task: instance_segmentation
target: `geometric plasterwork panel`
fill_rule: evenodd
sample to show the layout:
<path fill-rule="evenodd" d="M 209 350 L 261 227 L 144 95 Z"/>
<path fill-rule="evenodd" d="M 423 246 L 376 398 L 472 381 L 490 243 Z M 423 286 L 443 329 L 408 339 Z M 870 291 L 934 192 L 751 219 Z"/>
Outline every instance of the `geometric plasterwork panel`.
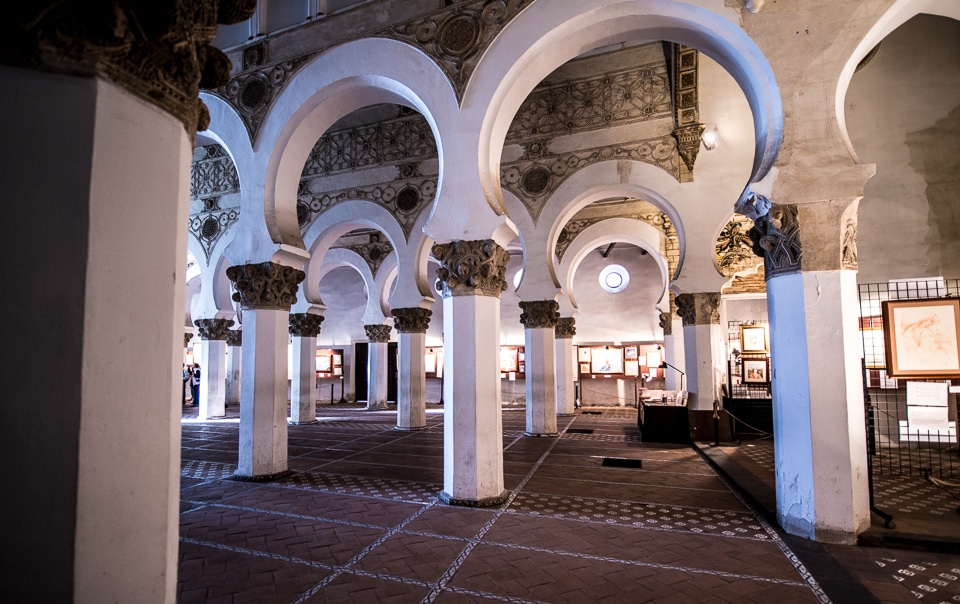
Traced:
<path fill-rule="evenodd" d="M 387 241 L 379 241 L 361 244 L 335 245 L 331 248 L 350 249 L 359 255 L 368 265 L 374 278 L 376 278 L 379 269 L 383 262 L 393 250 L 392 245 Z"/>
<path fill-rule="evenodd" d="M 748 231 L 753 227 L 753 221 L 742 215 L 736 214 L 723 228 L 717 239 L 715 249 L 715 260 L 718 271 L 724 276 L 731 277 L 739 273 L 754 272 L 758 266 L 763 266 L 763 259 L 757 256 L 752 249 L 752 242 L 748 235 Z"/>
<path fill-rule="evenodd" d="M 408 242 L 419 215 L 433 200 L 437 184 L 436 178 L 398 180 L 388 183 L 384 183 L 311 193 L 301 181 L 301 190 L 298 196 L 298 219 L 301 231 L 305 231 L 319 214 L 340 203 L 353 200 L 365 200 L 382 206 L 394 216 L 401 227 Z"/>
<path fill-rule="evenodd" d="M 192 200 L 201 200 L 211 197 L 220 197 L 228 194 L 239 193 L 239 182 L 236 169 L 231 158 L 220 145 L 213 144 L 198 148 L 197 153 L 199 157 L 192 162 L 191 169 L 191 187 L 190 196 Z"/>
<path fill-rule="evenodd" d="M 216 244 L 227 232 L 232 224 L 237 223 L 240 213 L 239 208 L 220 209 L 217 198 L 206 198 L 204 202 L 204 210 L 189 217 L 188 224 L 189 233 L 198 241 L 205 254 L 205 261 L 209 263 L 211 253 Z"/>
<path fill-rule="evenodd" d="M 630 160 L 653 164 L 678 179 L 680 162 L 676 149 L 676 141 L 670 134 L 643 140 L 599 147 L 560 154 L 544 153 L 535 159 L 528 159 L 526 154 L 518 161 L 503 163 L 501 167 L 501 185 L 522 200 L 533 220 L 537 221 L 547 201 L 562 183 L 576 171 L 601 161 L 620 160 Z"/>

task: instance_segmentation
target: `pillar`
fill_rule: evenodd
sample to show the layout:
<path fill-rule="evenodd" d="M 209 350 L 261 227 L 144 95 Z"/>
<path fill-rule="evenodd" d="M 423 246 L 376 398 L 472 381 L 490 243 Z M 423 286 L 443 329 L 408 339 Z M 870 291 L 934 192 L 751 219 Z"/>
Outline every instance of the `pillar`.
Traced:
<path fill-rule="evenodd" d="M 375 325 L 365 325 L 364 328 L 369 341 L 368 350 L 367 375 L 367 410 L 380 410 L 388 408 L 387 400 L 388 396 L 387 383 L 387 353 L 391 330 L 390 325 L 377 324 Z"/>
<path fill-rule="evenodd" d="M 555 335 L 556 367 L 556 412 L 559 417 L 575 416 L 576 402 L 575 382 L 577 374 L 575 352 L 572 339 L 576 332 L 575 325 L 575 317 L 562 317 L 557 320 L 557 324 L 554 331 Z"/>
<path fill-rule="evenodd" d="M 691 411 L 713 411 L 715 402 L 719 400 L 724 364 L 724 335 L 720 325 L 719 316 L 720 293 L 689 293 L 676 296 L 677 312 L 683 323 L 683 337 L 685 356 L 685 365 L 677 368 L 686 372 L 680 376 L 688 395 L 688 405 Z M 667 367 L 664 371 L 668 374 L 677 370 Z"/>
<path fill-rule="evenodd" d="M 227 347 L 226 356 L 226 393 L 225 403 L 228 407 L 231 404 L 239 404 L 240 400 L 240 378 L 242 342 L 242 331 L 238 329 L 228 331 L 226 343 Z"/>
<path fill-rule="evenodd" d="M 292 375 L 290 413 L 290 424 L 303 425 L 317 423 L 316 414 L 317 395 L 316 388 L 317 383 L 316 372 L 316 341 L 324 317 L 318 314 L 304 313 L 294 313 L 289 315 L 289 334 L 293 336 L 292 349 Z"/>
<path fill-rule="evenodd" d="M 7 16 L 8 51 L 0 54 L 0 78 L 11 93 L 0 97 L 0 176 L 4 189 L 0 239 L 6 259 L 4 281 L 17 286 L 0 303 L 5 318 L 3 344 L 26 343 L 4 358 L 5 401 L 2 439 L 5 451 L 16 451 L 18 462 L 8 467 L 7 480 L 18 488 L 5 490 L 0 511 L 12 521 L 5 528 L 4 569 L 4 598 L 13 601 L 100 602 L 174 602 L 176 595 L 179 496 L 182 339 L 190 162 L 202 107 L 197 97 L 199 86 L 214 87 L 227 83 L 229 60 L 210 44 L 216 33 L 217 2 L 196 0 L 179 5 L 175 16 L 140 5 L 125 4 L 104 37 L 102 13 L 66 3 L 18 4 Z M 56 413 L 36 413 L 55 400 Z M 115 43 L 122 39 L 130 46 L 121 53 Z M 44 225 L 42 238 L 30 225 Z"/>
<path fill-rule="evenodd" d="M 861 342 L 858 331 L 859 306 L 856 279 L 856 216 L 858 199 L 772 206 L 767 215 L 757 218 L 750 234 L 756 252 L 764 257 L 770 327 L 778 520 L 787 532 L 820 541 L 854 543 L 858 534 L 869 527 L 870 518 L 861 368 Z"/>
<path fill-rule="evenodd" d="M 394 318 L 394 326 L 398 333 L 399 378 L 397 408 L 397 430 L 423 430 L 426 426 L 426 380 L 425 353 L 426 333 L 432 313 L 430 309 L 414 307 L 392 309 L 391 313 Z"/>
<path fill-rule="evenodd" d="M 509 254 L 493 240 L 460 240 L 432 246 L 432 254 L 441 264 L 438 275 L 442 288 L 444 319 L 444 485 L 440 498 L 451 505 L 492 506 L 503 504 L 508 495 L 503 481 L 502 420 L 499 399 L 499 374 L 500 294 L 506 287 L 505 275 Z"/>
<path fill-rule="evenodd" d="M 287 444 L 287 357 L 289 314 L 290 307 L 295 302 L 299 284 L 306 276 L 300 270 L 272 262 L 232 266 L 227 269 L 227 275 L 237 289 L 232 298 L 243 308 L 244 330 L 241 375 L 241 392 L 238 466 L 235 477 L 241 480 L 267 481 L 289 474 Z"/>
<path fill-rule="evenodd" d="M 553 300 L 540 300 L 536 301 L 520 301 L 521 312 L 520 321 L 525 326 L 526 381 L 525 379 L 526 401 L 526 425 L 525 436 L 549 437 L 557 436 L 557 381 L 555 341 L 555 329 L 559 317 L 559 304 Z"/>
<path fill-rule="evenodd" d="M 670 312 L 661 313 L 659 317 L 659 325 L 663 332 L 663 341 L 662 360 L 669 364 L 686 372 L 686 365 L 683 336 L 683 327 L 682 320 L 677 312 L 676 300 L 674 295 L 671 291 L 669 300 Z M 679 372 L 667 367 L 664 373 L 665 389 L 670 390 L 679 390 L 686 389 L 686 379 L 681 389 Z"/>
<path fill-rule="evenodd" d="M 234 323 L 232 319 L 218 318 L 200 319 L 194 321 L 202 341 L 200 359 L 195 361 L 200 364 L 200 401 L 194 401 L 198 406 L 198 419 L 217 419 L 225 417 L 226 387 L 226 341 L 230 328 Z"/>

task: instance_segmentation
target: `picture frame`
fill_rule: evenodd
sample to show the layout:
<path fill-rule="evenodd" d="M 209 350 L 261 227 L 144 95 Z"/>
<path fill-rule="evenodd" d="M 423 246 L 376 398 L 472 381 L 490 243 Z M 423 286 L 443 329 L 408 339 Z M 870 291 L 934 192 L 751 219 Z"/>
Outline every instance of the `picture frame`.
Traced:
<path fill-rule="evenodd" d="M 769 359 L 752 359 L 742 358 L 742 382 L 745 384 L 765 384 L 769 383 Z"/>
<path fill-rule="evenodd" d="M 437 373 L 437 353 L 430 352 L 425 354 L 425 373 L 432 374 Z"/>
<path fill-rule="evenodd" d="M 316 370 L 325 373 L 331 372 L 332 368 L 332 356 L 328 355 L 317 355 L 316 360 Z"/>
<path fill-rule="evenodd" d="M 515 372 L 518 370 L 518 349 L 515 347 L 501 347 L 500 352 L 500 371 L 504 373 Z"/>
<path fill-rule="evenodd" d="M 589 347 L 584 347 L 582 346 L 578 348 L 578 361 L 582 363 L 591 363 L 591 351 Z"/>
<path fill-rule="evenodd" d="M 525 374 L 525 364 L 524 362 L 520 362 L 518 366 L 518 368 L 517 373 L 521 374 Z"/>
<path fill-rule="evenodd" d="M 633 360 L 638 360 L 638 351 L 637 346 L 633 345 L 629 346 L 625 346 L 623 350 L 624 350 L 624 359 L 628 361 Z"/>
<path fill-rule="evenodd" d="M 960 298 L 946 299 L 923 299 L 888 301 L 882 302 L 882 316 L 884 331 L 885 368 L 888 378 L 949 378 L 960 377 Z"/>
<path fill-rule="evenodd" d="M 621 347 L 607 346 L 598 346 L 591 349 L 591 374 L 621 374 L 624 372 L 623 351 Z"/>
<path fill-rule="evenodd" d="M 740 325 L 740 338 L 741 352 L 745 354 L 764 353 L 769 353 L 769 339 L 766 325 Z"/>

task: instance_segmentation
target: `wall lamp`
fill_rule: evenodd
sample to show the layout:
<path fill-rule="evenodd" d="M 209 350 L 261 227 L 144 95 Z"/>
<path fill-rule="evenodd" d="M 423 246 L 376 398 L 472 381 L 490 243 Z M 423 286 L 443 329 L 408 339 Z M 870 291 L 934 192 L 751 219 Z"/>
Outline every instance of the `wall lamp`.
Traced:
<path fill-rule="evenodd" d="M 659 366 L 660 369 L 672 368 L 680 374 L 680 390 L 683 391 L 684 389 L 684 372 L 680 370 L 676 367 L 670 364 L 663 360 Z"/>
<path fill-rule="evenodd" d="M 701 140 L 705 149 L 709 151 L 716 148 L 719 136 L 717 126 L 714 124 L 707 124 L 701 135 Z"/>

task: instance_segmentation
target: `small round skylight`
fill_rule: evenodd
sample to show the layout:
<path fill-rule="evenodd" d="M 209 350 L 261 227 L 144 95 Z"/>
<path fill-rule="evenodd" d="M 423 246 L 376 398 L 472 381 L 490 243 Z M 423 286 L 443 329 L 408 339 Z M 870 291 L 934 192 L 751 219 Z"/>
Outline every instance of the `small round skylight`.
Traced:
<path fill-rule="evenodd" d="M 599 283 L 602 289 L 610 293 L 616 294 L 625 290 L 629 284 L 630 276 L 626 268 L 617 264 L 611 264 L 602 269 L 599 276 Z"/>

